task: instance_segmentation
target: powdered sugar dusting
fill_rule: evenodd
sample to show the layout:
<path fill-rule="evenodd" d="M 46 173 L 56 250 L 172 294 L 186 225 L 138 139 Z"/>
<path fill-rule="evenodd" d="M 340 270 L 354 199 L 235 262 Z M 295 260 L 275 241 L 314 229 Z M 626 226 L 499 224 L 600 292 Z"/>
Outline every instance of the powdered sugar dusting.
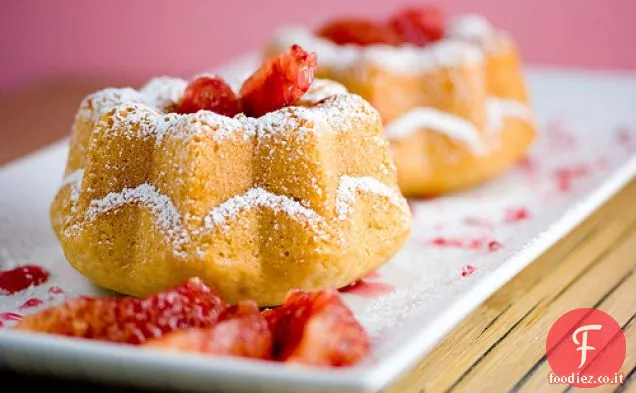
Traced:
<path fill-rule="evenodd" d="M 72 172 L 64 178 L 61 185 L 62 187 L 71 184 L 79 183 L 81 180 L 83 176 L 83 169 L 80 169 Z"/>
<path fill-rule="evenodd" d="M 336 210 L 339 218 L 344 219 L 350 214 L 351 208 L 355 202 L 356 198 L 356 192 L 359 191 L 383 196 L 389 199 L 394 205 L 399 207 L 404 210 L 408 210 L 408 206 L 406 202 L 399 192 L 376 179 L 371 177 L 351 177 L 346 175 L 341 177 L 339 184 L 336 202 Z"/>
<path fill-rule="evenodd" d="M 413 109 L 385 126 L 385 134 L 391 140 L 397 140 L 408 136 L 423 129 L 441 133 L 464 143 L 477 153 L 486 153 L 482 134 L 474 124 L 464 118 L 429 107 L 425 108 L 421 107 Z M 486 102 L 486 132 L 495 133 L 500 131 L 505 118 L 512 117 L 530 120 L 530 109 L 524 104 L 517 101 L 490 97 Z"/>
<path fill-rule="evenodd" d="M 245 194 L 233 197 L 220 205 L 205 216 L 204 221 L 204 227 L 208 230 L 216 226 L 222 226 L 226 225 L 228 220 L 234 219 L 238 214 L 256 207 L 262 207 L 270 209 L 276 212 L 283 212 L 290 217 L 307 222 L 313 228 L 318 232 L 324 232 L 319 228 L 326 224 L 325 220 L 313 210 L 305 207 L 298 202 L 288 197 L 271 193 L 259 187 L 248 190 Z"/>
<path fill-rule="evenodd" d="M 130 133 L 134 132 L 136 137 L 156 137 L 158 143 L 168 134 L 174 137 L 186 139 L 196 135 L 209 137 L 219 141 L 229 138 L 241 138 L 248 139 L 254 136 L 263 137 L 278 133 L 313 133 L 328 130 L 345 131 L 358 125 L 381 121 L 379 115 L 373 107 L 360 97 L 342 90 L 337 85 L 317 80 L 308 92 L 305 104 L 320 97 L 320 101 L 311 106 L 289 106 L 269 113 L 257 119 L 240 114 L 232 118 L 203 110 L 189 114 L 165 113 L 163 104 L 172 102 L 185 81 L 175 78 L 163 78 L 151 81 L 139 92 L 128 88 L 122 89 L 105 89 L 88 97 L 81 111 L 83 115 L 95 121 L 108 113 L 112 113 L 107 120 L 112 121 L 113 125 L 102 125 L 107 132 Z M 315 127 L 319 123 L 328 124 L 330 127 Z"/>
<path fill-rule="evenodd" d="M 132 204 L 140 204 L 149 209 L 155 217 L 159 226 L 165 231 L 169 238 L 172 238 L 177 248 L 185 242 L 189 241 L 189 237 L 182 225 L 182 220 L 180 214 L 170 199 L 166 196 L 158 192 L 153 185 L 146 183 L 134 188 L 125 188 L 120 192 L 112 192 L 100 199 L 92 200 L 85 214 L 84 221 L 91 221 L 100 215 L 116 209 L 122 206 Z"/>
<path fill-rule="evenodd" d="M 187 81 L 180 78 L 165 76 L 160 76 L 152 79 L 141 88 L 140 92 L 142 96 L 150 98 L 149 105 L 159 108 L 165 109 L 179 102 L 187 86 Z"/>
<path fill-rule="evenodd" d="M 456 17 L 450 20 L 446 29 L 445 34 L 448 38 L 456 39 L 476 44 L 480 47 L 485 48 L 492 45 L 494 34 L 495 32 L 493 27 L 485 17 L 475 14 L 468 14 Z"/>
<path fill-rule="evenodd" d="M 176 103 L 184 92 L 187 82 L 182 79 L 163 76 L 151 79 L 142 87 L 138 91 L 130 87 L 118 88 L 106 88 L 89 95 L 82 102 L 79 110 L 77 114 L 77 119 L 88 120 L 95 122 L 108 111 L 117 106 L 135 103 L 144 104 L 156 110 L 165 110 Z"/>
<path fill-rule="evenodd" d="M 470 43 L 484 52 L 495 53 L 499 51 L 508 51 L 511 45 L 512 39 L 508 33 L 492 25 L 484 16 L 476 14 L 463 14 L 450 19 L 445 32 L 446 39 Z"/>
<path fill-rule="evenodd" d="M 273 41 L 277 48 L 284 48 L 296 43 L 308 50 L 316 52 L 321 65 L 334 69 L 348 70 L 356 69 L 365 64 L 375 65 L 400 74 L 417 74 L 435 69 L 441 66 L 446 67 L 455 67 L 467 64 L 479 63 L 483 61 L 483 53 L 472 44 L 451 40 L 443 40 L 423 47 L 407 44 L 396 46 L 377 44 L 362 47 L 355 45 L 339 45 L 315 35 L 312 31 L 304 27 L 288 26 L 276 31 Z"/>
<path fill-rule="evenodd" d="M 191 235 L 185 227 L 180 213 L 169 197 L 161 193 L 151 184 L 145 183 L 134 188 L 125 188 L 119 192 L 111 192 L 102 198 L 91 201 L 83 218 L 65 230 L 65 236 L 76 236 L 85 224 L 93 220 L 98 216 L 118 209 L 126 205 L 137 204 L 148 209 L 156 219 L 156 223 L 173 246 L 175 255 L 179 255 L 184 245 L 190 242 Z M 274 194 L 260 187 L 254 187 L 243 194 L 231 198 L 214 208 L 202 218 L 203 225 L 192 232 L 198 235 L 211 231 L 216 227 L 225 227 L 240 214 L 255 208 L 265 208 L 285 214 L 289 217 L 309 226 L 319 238 L 328 238 L 327 221 L 316 212 L 287 196 Z M 385 196 L 390 202 L 404 210 L 408 209 L 406 202 L 397 191 L 370 177 L 358 177 L 342 176 L 336 197 L 337 203 L 336 208 L 340 219 L 346 219 L 355 200 L 355 190 Z M 73 179 L 80 180 L 73 172 L 63 183 L 71 184 Z M 76 182 L 73 187 L 79 187 Z"/>
<path fill-rule="evenodd" d="M 483 64 L 486 54 L 508 49 L 512 40 L 506 32 L 493 26 L 485 17 L 475 14 L 463 14 L 450 19 L 442 39 L 425 46 L 419 46 L 408 43 L 397 45 L 376 44 L 361 46 L 354 44 L 338 44 L 317 35 L 310 29 L 304 26 L 291 25 L 280 28 L 274 33 L 272 44 L 276 51 L 298 43 L 306 49 L 317 53 L 321 67 L 326 67 L 334 71 L 355 75 L 359 68 L 367 66 L 379 67 L 397 74 L 408 75 L 425 73 L 441 67 L 453 68 L 476 64 Z"/>
<path fill-rule="evenodd" d="M 84 115 L 97 123 L 93 129 L 104 137 L 114 135 L 132 140 L 140 138 L 154 138 L 155 148 L 161 148 L 163 140 L 168 137 L 186 140 L 195 137 L 210 138 L 220 142 L 229 138 L 240 138 L 247 141 L 254 137 L 258 140 L 282 135 L 302 138 L 307 135 L 328 132 L 345 132 L 371 124 L 381 124 L 380 116 L 370 104 L 359 96 L 349 93 L 341 84 L 316 79 L 298 106 L 289 106 L 269 113 L 259 118 L 253 118 L 240 114 L 230 118 L 204 109 L 187 115 L 169 112 L 171 105 L 177 102 L 186 85 L 184 79 L 161 77 L 152 80 L 138 91 L 129 88 L 119 89 L 105 89 L 90 96 L 83 102 Z M 184 245 L 190 242 L 193 234 L 200 235 L 219 226 L 225 226 L 239 214 L 254 208 L 265 208 L 285 214 L 295 220 L 309 226 L 317 237 L 327 237 L 326 220 L 315 211 L 306 207 L 302 203 L 284 195 L 277 195 L 258 187 L 251 188 L 241 195 L 234 196 L 213 209 L 204 217 L 187 217 L 201 220 L 202 226 L 190 232 L 185 228 L 184 219 L 168 196 L 159 192 L 153 184 L 146 183 L 133 187 L 108 193 L 105 197 L 91 201 L 83 217 L 72 217 L 67 221 L 71 225 L 65 229 L 66 236 L 76 236 L 83 226 L 100 215 L 116 210 L 125 205 L 138 205 L 149 210 L 156 219 L 156 223 L 174 249 L 175 254 L 181 253 Z M 72 214 L 76 212 L 83 169 L 68 174 L 62 185 L 72 184 L 70 201 Z M 356 185 L 363 191 L 375 192 L 389 197 L 393 203 L 400 205 L 405 204 L 401 196 L 367 180 Z M 353 184 L 349 177 L 345 177 L 344 185 Z"/>
<path fill-rule="evenodd" d="M 80 186 L 84 171 L 83 169 L 79 169 L 72 172 L 67 176 L 63 180 L 61 187 L 68 186 L 66 185 L 71 185 L 71 191 L 70 200 L 72 204 L 72 209 L 75 208 L 74 204 L 79 200 L 79 194 Z"/>
<path fill-rule="evenodd" d="M 386 125 L 385 130 L 387 137 L 391 140 L 401 139 L 421 130 L 425 129 L 444 134 L 454 139 L 459 140 L 465 143 L 477 152 L 485 152 L 485 147 L 477 129 L 473 124 L 464 118 L 440 111 L 434 108 L 415 108 Z"/>
<path fill-rule="evenodd" d="M 311 88 L 301 97 L 301 103 L 316 104 L 328 97 L 340 94 L 344 94 L 348 93 L 348 92 L 345 86 L 337 82 L 329 80 L 321 79 L 316 79 L 312 84 Z"/>
<path fill-rule="evenodd" d="M 382 333 L 387 326 L 394 326 L 403 323 L 407 318 L 411 317 L 414 310 L 420 309 L 427 305 L 435 302 L 437 296 L 437 292 L 433 291 L 430 285 L 423 285 L 417 283 L 411 287 L 403 288 L 399 288 L 390 293 L 375 298 L 367 303 L 362 314 L 366 316 L 366 319 L 362 319 L 366 329 L 371 337 L 376 338 Z"/>
<path fill-rule="evenodd" d="M 530 120 L 531 118 L 530 110 L 527 106 L 520 102 L 513 100 L 491 97 L 487 102 L 486 131 L 491 133 L 498 132 L 502 127 L 502 123 L 504 119 L 509 117 Z"/>

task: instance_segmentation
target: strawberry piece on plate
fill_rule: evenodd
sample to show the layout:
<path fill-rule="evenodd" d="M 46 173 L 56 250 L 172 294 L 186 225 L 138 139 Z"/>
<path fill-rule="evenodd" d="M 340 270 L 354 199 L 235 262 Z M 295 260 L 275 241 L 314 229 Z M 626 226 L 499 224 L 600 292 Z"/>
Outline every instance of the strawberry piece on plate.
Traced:
<path fill-rule="evenodd" d="M 286 298 L 284 304 L 277 308 L 265 311 L 264 314 L 274 334 L 274 356 L 277 360 L 286 362 L 325 366 L 345 366 L 355 364 L 368 354 L 370 345 L 368 336 L 336 290 L 327 290 L 319 292 L 309 293 L 299 291 L 291 291 Z"/>
<path fill-rule="evenodd" d="M 264 359 L 271 359 L 272 347 L 272 335 L 265 319 L 260 313 L 256 303 L 248 300 L 239 303 L 226 309 L 219 318 L 219 322 L 214 327 L 180 330 L 169 333 L 164 336 L 149 341 L 143 346 L 177 352 L 190 352 L 208 355 L 224 355 Z"/>
<path fill-rule="evenodd" d="M 121 298 L 103 298 L 81 297 L 66 302 L 62 305 L 46 309 L 37 313 L 25 316 L 15 329 L 55 334 L 88 339 L 98 339 L 121 343 L 140 344 L 151 338 L 159 337 L 173 330 L 189 328 L 202 328 L 215 325 L 221 314 L 227 307 L 217 293 L 208 287 L 198 278 L 192 278 L 181 285 L 169 290 L 144 298 L 125 297 Z"/>

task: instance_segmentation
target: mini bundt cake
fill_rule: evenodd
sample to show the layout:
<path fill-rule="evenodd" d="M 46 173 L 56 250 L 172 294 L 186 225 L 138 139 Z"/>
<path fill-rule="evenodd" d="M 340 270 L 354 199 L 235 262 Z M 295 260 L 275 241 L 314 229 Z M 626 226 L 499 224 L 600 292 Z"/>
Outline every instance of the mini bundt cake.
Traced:
<path fill-rule="evenodd" d="M 348 90 L 365 98 L 382 116 L 398 170 L 398 183 L 405 196 L 428 196 L 464 189 L 495 177 L 523 156 L 533 141 L 536 134 L 517 48 L 508 34 L 495 28 L 486 19 L 476 15 L 459 15 L 445 23 L 440 11 L 432 6 L 402 10 L 383 22 L 364 20 L 335 20 L 314 31 L 305 27 L 288 26 L 280 29 L 266 49 L 266 53 L 275 53 L 292 41 L 317 53 L 321 60 L 315 75 L 342 83 Z"/>
<path fill-rule="evenodd" d="M 233 105 L 220 105 L 217 98 L 201 93 L 193 99 L 186 80 L 163 77 L 152 80 L 140 89 L 104 89 L 85 98 L 75 118 L 64 181 L 51 206 L 51 222 L 71 266 L 98 285 L 125 294 L 141 296 L 165 290 L 195 275 L 220 292 L 229 303 L 248 298 L 265 306 L 280 304 L 290 289 L 315 290 L 346 286 L 386 262 L 402 245 L 411 231 L 411 214 L 396 182 L 396 171 L 378 112 L 359 96 L 347 92 L 341 85 L 308 77 L 296 94 L 300 99 L 289 96 L 291 90 L 273 83 L 303 83 L 284 69 L 298 65 L 284 56 L 264 63 L 241 89 L 241 107 L 250 109 L 230 117 L 207 110 L 195 111 L 183 101 L 187 98 L 190 104 L 205 101 L 226 110 Z M 287 101 L 285 105 L 255 118 L 249 115 L 272 105 L 258 101 L 265 97 Z M 204 75 L 190 85 L 206 85 L 233 98 L 235 94 Z M 267 73 L 279 73 L 268 80 Z"/>

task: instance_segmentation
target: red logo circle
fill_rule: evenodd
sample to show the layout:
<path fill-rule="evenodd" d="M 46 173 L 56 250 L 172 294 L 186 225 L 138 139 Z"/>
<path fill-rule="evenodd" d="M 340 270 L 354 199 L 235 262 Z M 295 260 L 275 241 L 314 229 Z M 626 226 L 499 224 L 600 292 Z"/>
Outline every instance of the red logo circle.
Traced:
<path fill-rule="evenodd" d="M 580 308 L 568 312 L 559 318 L 550 329 L 546 342 L 546 349 L 547 359 L 553 372 L 549 377 L 549 383 L 568 384 L 576 387 L 590 388 L 606 384 L 616 384 L 621 382 L 622 376 L 618 374 L 626 356 L 626 340 L 620 325 L 608 314 L 600 310 L 588 308 Z"/>

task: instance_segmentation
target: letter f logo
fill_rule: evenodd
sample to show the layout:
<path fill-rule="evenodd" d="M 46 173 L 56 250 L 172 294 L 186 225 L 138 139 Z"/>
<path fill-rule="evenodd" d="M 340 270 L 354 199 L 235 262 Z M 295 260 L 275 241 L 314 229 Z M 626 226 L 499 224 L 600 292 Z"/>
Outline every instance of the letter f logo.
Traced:
<path fill-rule="evenodd" d="M 593 330 L 600 330 L 603 326 L 599 324 L 600 325 L 588 325 L 582 326 L 575 330 L 572 336 L 572 339 L 575 344 L 580 345 L 576 350 L 581 352 L 581 360 L 580 365 L 577 367 L 580 368 L 585 364 L 586 360 L 586 355 L 588 350 L 594 350 L 597 348 L 587 345 L 588 331 Z M 580 332 L 582 337 L 583 338 L 580 343 L 577 336 Z"/>

